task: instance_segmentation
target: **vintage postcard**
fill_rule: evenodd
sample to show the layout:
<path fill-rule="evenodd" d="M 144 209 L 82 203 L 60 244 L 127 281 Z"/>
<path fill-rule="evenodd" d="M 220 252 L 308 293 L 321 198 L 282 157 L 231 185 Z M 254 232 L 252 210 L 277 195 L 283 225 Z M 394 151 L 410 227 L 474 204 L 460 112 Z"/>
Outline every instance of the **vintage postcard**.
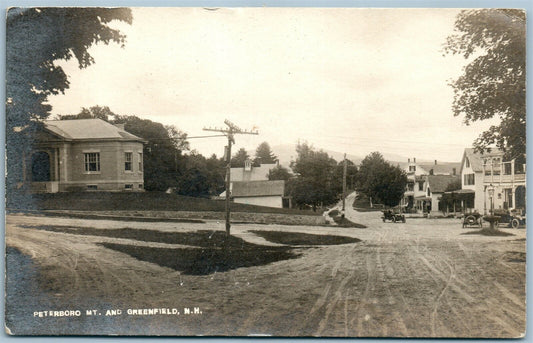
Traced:
<path fill-rule="evenodd" d="M 129 8 L 29 7 L 8 9 L 6 61 L 6 293 L 5 330 L 10 335 L 244 336 L 434 338 L 522 338 L 526 331 L 526 11 L 518 9 L 208 8 Z"/>

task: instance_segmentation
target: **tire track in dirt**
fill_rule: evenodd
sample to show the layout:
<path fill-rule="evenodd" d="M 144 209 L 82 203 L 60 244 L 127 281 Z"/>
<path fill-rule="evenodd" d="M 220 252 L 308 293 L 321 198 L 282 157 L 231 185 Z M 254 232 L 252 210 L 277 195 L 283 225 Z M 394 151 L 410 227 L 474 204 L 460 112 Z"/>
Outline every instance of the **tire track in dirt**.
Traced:
<path fill-rule="evenodd" d="M 389 280 L 386 271 L 389 267 L 391 275 L 393 272 L 392 261 L 388 264 L 384 264 L 382 260 L 382 256 L 381 251 L 383 249 L 383 245 L 376 249 L 377 254 L 376 258 L 378 270 L 383 268 L 384 272 L 382 276 L 383 280 L 382 284 L 386 291 L 389 297 L 389 304 L 396 303 L 400 303 L 396 301 L 396 297 L 393 294 L 389 285 Z M 408 331 L 402 314 L 410 313 L 409 308 L 405 306 L 405 302 L 404 305 L 399 309 L 394 309 L 390 312 L 392 316 L 391 320 L 397 324 L 400 332 L 403 336 L 408 336 Z M 399 334 L 393 334 L 396 336 Z M 396 266 L 396 264 L 393 265 Z"/>
<path fill-rule="evenodd" d="M 366 316 L 363 317 L 363 310 L 365 306 L 364 302 L 369 298 L 372 286 L 375 284 L 374 276 L 375 266 L 373 263 L 374 260 L 371 255 L 373 251 L 365 251 L 365 282 L 366 280 L 364 290 L 358 301 L 356 306 L 354 309 L 354 315 L 350 322 L 350 328 L 356 328 L 354 335 L 359 337 L 363 336 L 363 319 L 368 320 Z"/>
<path fill-rule="evenodd" d="M 337 288 L 333 297 L 326 306 L 324 317 L 320 321 L 315 336 L 321 336 L 328 322 L 329 318 L 331 314 L 337 306 L 338 302 L 343 298 L 343 293 L 345 292 L 345 288 L 347 284 L 353 277 L 355 272 L 355 268 L 352 268 L 347 276 L 344 277 L 340 282 L 338 288 Z M 335 265 L 331 274 L 336 276 L 338 268 L 343 261 L 338 261 Z M 345 261 L 351 254 L 345 253 Z M 355 246 L 350 249 L 349 253 L 354 252 Z M 347 314 L 345 310 L 343 310 L 345 317 Z M 346 299 L 346 294 L 344 296 Z M 346 317 L 345 320 L 346 323 Z"/>
<path fill-rule="evenodd" d="M 474 303 L 475 299 L 459 285 L 466 287 L 466 284 L 457 278 L 456 268 L 449 263 L 446 256 L 441 256 L 440 262 L 446 266 L 448 273 L 441 270 L 436 263 L 432 263 L 422 254 L 416 254 L 418 258 L 426 268 L 421 268 L 437 285 L 441 285 L 441 291 L 434 298 L 430 315 L 430 329 L 432 337 L 442 337 L 448 334 L 447 328 L 458 324 L 468 330 L 463 333 L 468 336 L 470 332 L 464 318 L 468 318 L 468 306 L 458 305 L 456 298 L 454 302 L 448 301 L 446 296 L 451 290 L 455 296 L 461 297 L 468 304 Z M 446 316 L 445 320 L 439 320 L 439 309 L 445 305 L 455 316 Z M 454 335 L 461 335 L 454 331 Z"/>
<path fill-rule="evenodd" d="M 449 277 L 444 287 L 439 294 L 435 301 L 435 302 L 431 316 L 431 332 L 433 337 L 437 337 L 438 335 L 436 330 L 436 326 L 437 312 L 442 298 L 452 283 L 455 277 L 455 271 L 450 264 L 443 260 L 443 262 L 447 265 L 450 270 Z M 438 334 L 441 335 L 442 337 L 442 334 Z"/>
<path fill-rule="evenodd" d="M 429 261 L 423 254 L 417 254 L 418 257 L 423 263 L 432 273 L 427 272 L 433 276 L 439 279 L 441 283 L 448 284 L 449 275 L 447 275 L 436 267 L 436 266 L 429 262 Z M 454 282 L 450 282 L 448 287 L 449 287 L 462 296 L 468 303 L 472 303 L 475 299 L 455 283 L 465 286 L 467 285 L 461 281 L 457 279 L 453 279 Z M 441 260 L 444 261 L 444 259 Z"/>

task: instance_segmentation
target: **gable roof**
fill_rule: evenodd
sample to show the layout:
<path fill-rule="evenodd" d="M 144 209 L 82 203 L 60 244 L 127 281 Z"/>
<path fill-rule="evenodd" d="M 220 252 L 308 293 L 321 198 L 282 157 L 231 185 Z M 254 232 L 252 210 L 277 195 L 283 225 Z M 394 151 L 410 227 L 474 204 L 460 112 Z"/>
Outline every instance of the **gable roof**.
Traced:
<path fill-rule="evenodd" d="M 45 128 L 52 133 L 66 140 L 123 140 L 144 142 L 143 139 L 127 132 L 127 131 L 105 121 L 100 119 L 78 119 L 76 120 L 52 120 L 44 122 Z"/>
<path fill-rule="evenodd" d="M 461 163 L 461 168 L 460 172 L 461 174 L 465 163 L 465 160 L 467 157 L 470 163 L 470 166 L 474 172 L 483 172 L 483 157 L 496 156 L 500 156 L 504 154 L 501 150 L 492 148 L 490 153 L 488 152 L 482 154 L 475 152 L 473 148 L 465 148 L 463 156 Z"/>
<path fill-rule="evenodd" d="M 262 196 L 284 196 L 284 191 L 285 181 L 281 180 L 277 180 L 273 181 L 258 181 L 236 182 L 232 182 L 232 190 L 231 195 L 234 197 Z"/>
<path fill-rule="evenodd" d="M 449 184 L 453 182 L 461 180 L 459 175 L 428 175 L 427 177 L 429 187 L 432 193 L 444 193 Z"/>

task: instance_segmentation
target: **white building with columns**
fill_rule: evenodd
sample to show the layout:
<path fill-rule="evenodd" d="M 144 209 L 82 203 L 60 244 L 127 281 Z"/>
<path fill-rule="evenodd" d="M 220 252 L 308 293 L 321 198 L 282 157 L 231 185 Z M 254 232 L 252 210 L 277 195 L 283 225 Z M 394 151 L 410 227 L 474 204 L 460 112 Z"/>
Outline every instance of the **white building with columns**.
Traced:
<path fill-rule="evenodd" d="M 471 148 L 467 148 L 464 152 L 461 164 L 461 171 L 462 189 L 465 193 L 471 191 L 474 195 L 474 209 L 480 213 L 486 214 L 490 212 L 491 207 L 496 210 L 525 210 L 526 204 L 526 164 L 520 164 L 515 160 L 506 161 L 503 157 L 503 152 L 494 148 L 489 152 L 482 154 L 476 152 Z"/>

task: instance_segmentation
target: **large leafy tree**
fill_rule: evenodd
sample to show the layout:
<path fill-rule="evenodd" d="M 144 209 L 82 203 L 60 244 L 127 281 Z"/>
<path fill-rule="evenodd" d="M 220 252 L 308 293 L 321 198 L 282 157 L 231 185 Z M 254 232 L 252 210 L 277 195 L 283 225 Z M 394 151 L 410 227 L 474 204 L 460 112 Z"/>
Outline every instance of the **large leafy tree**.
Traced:
<path fill-rule="evenodd" d="M 173 126 L 167 126 L 147 119 L 143 119 L 136 116 L 127 116 L 115 115 L 114 123 L 124 124 L 124 129 L 128 132 L 145 139 L 148 143 L 144 145 L 144 169 L 145 189 L 159 191 L 163 191 L 169 188 L 178 186 L 180 176 L 183 172 L 184 159 L 183 152 L 189 149 L 189 144 L 186 139 L 188 135 Z"/>
<path fill-rule="evenodd" d="M 50 115 L 52 107 L 47 103 L 49 95 L 63 93 L 69 86 L 68 77 L 60 66 L 55 63 L 59 60 L 76 59 L 80 68 L 86 68 L 95 62 L 88 49 L 95 43 L 116 43 L 124 45 L 126 36 L 109 25 L 112 21 L 117 20 L 132 24 L 131 9 L 123 8 L 92 8 L 52 7 L 50 8 L 11 8 L 7 14 L 6 41 L 6 129 L 7 155 L 7 185 L 10 189 L 23 179 L 22 157 L 30 151 L 35 130 L 39 128 L 40 120 L 46 119 Z"/>
<path fill-rule="evenodd" d="M 280 165 L 277 166 L 269 170 L 268 176 L 268 180 L 281 180 L 288 181 L 292 176 L 292 175 L 288 169 Z"/>
<path fill-rule="evenodd" d="M 108 106 L 100 106 L 96 105 L 89 108 L 82 107 L 80 113 L 73 115 L 64 115 L 60 116 L 60 120 L 81 119 L 95 119 L 95 118 L 110 122 L 115 119 L 117 115 L 113 112 L 112 112 Z"/>
<path fill-rule="evenodd" d="M 245 165 L 245 161 L 249 159 L 250 159 L 250 157 L 247 152 L 244 148 L 240 148 L 233 156 L 231 159 L 231 167 L 235 168 L 244 167 Z"/>
<path fill-rule="evenodd" d="M 346 162 L 346 179 L 347 191 L 353 191 L 355 187 L 355 182 L 357 177 L 358 169 L 352 161 L 347 159 Z M 335 168 L 334 175 L 334 191 L 338 194 L 342 193 L 343 189 L 344 161 L 340 161 Z"/>
<path fill-rule="evenodd" d="M 390 207 L 397 206 L 404 194 L 407 181 L 407 177 L 405 173 L 402 169 L 387 162 L 379 152 L 373 152 L 364 158 L 360 165 L 357 175 L 358 190 L 377 203 L 378 202 Z"/>
<path fill-rule="evenodd" d="M 185 156 L 183 170 L 180 176 L 177 189 L 177 194 L 200 197 L 206 197 L 219 195 L 225 189 L 225 168 L 226 164 L 222 159 L 218 159 L 214 154 L 210 158 L 206 158 L 202 155 L 192 151 L 189 155 Z"/>
<path fill-rule="evenodd" d="M 526 89 L 525 85 L 526 69 L 526 18 L 525 11 L 516 9 L 474 9 L 463 11 L 457 16 L 454 33 L 448 37 L 445 46 L 445 53 L 461 55 L 472 60 L 464 69 L 463 75 L 451 83 L 455 93 L 453 111 L 455 116 L 464 115 L 464 121 L 467 125 L 475 121 L 496 117 L 500 118 L 500 124 L 491 126 L 488 130 L 482 133 L 474 143 L 474 147 L 479 151 L 487 150 L 494 145 L 506 152 L 506 158 L 523 159 L 526 149 Z"/>
<path fill-rule="evenodd" d="M 306 143 L 301 143 L 296 146 L 297 157 L 295 161 L 291 162 L 291 168 L 297 177 L 289 183 L 289 191 L 294 203 L 298 205 L 311 205 L 315 210 L 318 205 L 329 205 L 337 200 L 337 193 L 335 189 L 335 179 L 334 175 L 337 164 L 338 163 L 324 151 L 317 151 L 311 146 Z"/>
<path fill-rule="evenodd" d="M 272 151 L 270 146 L 267 142 L 263 142 L 256 149 L 254 162 L 257 164 L 271 164 L 276 163 L 277 158 Z"/>

